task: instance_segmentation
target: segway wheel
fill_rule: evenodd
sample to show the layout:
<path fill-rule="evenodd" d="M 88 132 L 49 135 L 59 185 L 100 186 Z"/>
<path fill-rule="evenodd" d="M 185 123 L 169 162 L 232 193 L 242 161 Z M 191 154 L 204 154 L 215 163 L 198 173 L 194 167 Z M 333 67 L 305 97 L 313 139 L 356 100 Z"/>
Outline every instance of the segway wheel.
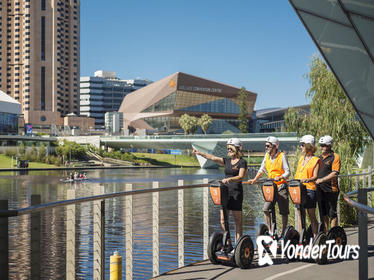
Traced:
<path fill-rule="evenodd" d="M 291 245 L 297 245 L 299 242 L 299 238 L 300 238 L 299 234 L 296 229 L 292 226 L 288 226 L 284 234 L 284 240 L 283 238 L 285 245 L 288 241 L 289 239 Z"/>
<path fill-rule="evenodd" d="M 241 238 L 237 245 L 235 249 L 235 255 L 234 253 L 235 261 L 236 265 L 242 269 L 245 269 L 249 268 L 253 259 L 254 253 L 254 246 L 252 241 L 250 237 L 246 235 Z"/>
<path fill-rule="evenodd" d="M 334 226 L 336 227 L 331 228 L 329 232 L 328 231 L 327 239 L 330 240 L 335 240 L 335 244 L 341 246 L 345 247 L 347 243 L 347 237 L 345 232 L 343 228 L 339 226 Z"/>
<path fill-rule="evenodd" d="M 299 234 L 296 229 L 292 226 L 288 226 L 284 234 L 284 244 L 287 244 L 288 241 L 290 241 L 290 245 L 297 245 L 299 242 L 300 237 Z M 293 261 L 297 260 L 297 256 L 293 258 L 289 258 L 287 254 L 286 255 L 286 256 L 289 261 Z"/>
<path fill-rule="evenodd" d="M 313 245 L 316 245 L 320 247 L 322 245 L 326 245 L 327 237 L 325 233 L 319 232 L 321 233 L 318 233 L 314 242 Z M 328 252 L 327 248 L 325 248 L 322 253 L 322 256 L 320 253 L 318 256 L 315 260 L 316 263 L 319 264 L 326 264 L 328 260 Z"/>
<path fill-rule="evenodd" d="M 217 257 L 215 253 L 221 249 L 223 245 L 223 234 L 219 232 L 214 232 L 211 236 L 209 242 L 207 250 L 208 256 L 209 259 L 212 264 L 217 264 L 218 262 Z"/>
<path fill-rule="evenodd" d="M 261 223 L 258 228 L 256 234 L 256 236 L 267 235 L 269 234 L 269 230 L 266 224 Z"/>
<path fill-rule="evenodd" d="M 310 224 L 309 226 L 305 232 L 305 241 L 308 245 L 310 241 L 310 239 L 313 239 L 313 234 L 312 227 Z"/>

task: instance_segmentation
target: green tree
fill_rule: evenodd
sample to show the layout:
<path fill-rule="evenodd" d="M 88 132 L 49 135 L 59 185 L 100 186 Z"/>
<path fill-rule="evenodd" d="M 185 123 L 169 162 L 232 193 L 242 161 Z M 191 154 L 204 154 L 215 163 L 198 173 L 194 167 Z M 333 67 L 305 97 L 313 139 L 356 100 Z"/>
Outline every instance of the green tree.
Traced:
<path fill-rule="evenodd" d="M 203 114 L 199 120 L 199 124 L 201 127 L 205 135 L 207 131 L 207 130 L 212 123 L 213 121 L 211 117 L 207 114 Z"/>
<path fill-rule="evenodd" d="M 22 141 L 19 146 L 19 154 L 22 156 L 24 156 L 26 151 L 25 145 Z"/>
<path fill-rule="evenodd" d="M 238 116 L 240 122 L 239 127 L 240 132 L 243 133 L 247 133 L 248 131 L 248 109 L 249 105 L 248 98 L 248 93 L 245 88 L 246 87 L 242 87 L 239 92 L 238 95 L 238 96 L 239 116 L 239 118 Z"/>
<path fill-rule="evenodd" d="M 41 144 L 40 148 L 39 146 L 38 155 L 38 160 L 39 162 L 43 162 L 45 161 L 46 153 L 47 152 L 45 147 L 44 144 Z"/>
<path fill-rule="evenodd" d="M 311 134 L 315 136 L 317 140 L 324 135 L 331 135 L 334 139 L 333 149 L 341 157 L 341 174 L 351 173 L 353 168 L 356 164 L 356 158 L 368 142 L 368 135 L 360 121 L 352 105 L 333 74 L 328 68 L 325 62 L 318 56 L 313 56 L 310 65 L 310 72 L 305 76 L 309 79 L 310 87 L 306 93 L 306 97 L 311 100 L 310 105 L 310 114 L 305 114 L 294 109 L 289 109 L 285 116 L 285 120 L 288 131 L 296 131 L 299 136 L 306 134 Z M 341 221 L 344 224 L 351 224 L 355 222 L 355 215 L 352 207 L 350 207 L 340 199 Z M 340 189 L 344 192 L 350 191 L 350 185 L 343 177 L 340 183 Z"/>
<path fill-rule="evenodd" d="M 185 114 L 181 116 L 179 120 L 179 124 L 184 131 L 186 135 L 191 133 L 194 134 L 197 129 L 198 125 L 198 119 L 195 117 L 187 115 L 189 114 Z"/>

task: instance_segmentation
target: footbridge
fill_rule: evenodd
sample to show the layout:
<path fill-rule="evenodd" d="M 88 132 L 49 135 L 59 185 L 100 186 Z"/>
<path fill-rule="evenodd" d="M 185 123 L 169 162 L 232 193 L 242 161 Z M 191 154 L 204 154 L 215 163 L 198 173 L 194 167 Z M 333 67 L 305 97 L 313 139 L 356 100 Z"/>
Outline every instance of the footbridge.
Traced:
<path fill-rule="evenodd" d="M 280 149 L 284 151 L 291 151 L 296 149 L 298 139 L 296 133 L 246 133 L 244 134 L 220 134 L 216 135 L 212 134 L 204 135 L 174 135 L 152 136 L 122 136 L 100 137 L 100 142 L 102 146 L 118 149 L 122 148 L 126 149 L 130 148 L 151 149 L 174 149 L 189 150 L 195 148 L 203 152 L 213 153 L 218 156 L 226 156 L 226 143 L 229 138 L 236 137 L 242 141 L 243 145 L 243 150 L 246 152 L 264 152 L 264 140 L 270 135 L 276 136 L 280 141 Z M 197 157 L 202 168 L 206 168 L 213 167 L 215 164 L 201 157 Z"/>

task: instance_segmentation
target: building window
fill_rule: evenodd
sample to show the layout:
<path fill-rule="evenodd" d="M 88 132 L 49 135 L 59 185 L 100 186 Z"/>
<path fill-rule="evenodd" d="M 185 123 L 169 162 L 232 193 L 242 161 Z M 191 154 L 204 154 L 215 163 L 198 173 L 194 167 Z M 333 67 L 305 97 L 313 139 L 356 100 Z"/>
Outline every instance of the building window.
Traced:
<path fill-rule="evenodd" d="M 41 60 L 44 61 L 45 59 L 45 18 L 43 15 L 41 18 Z"/>
<path fill-rule="evenodd" d="M 42 0 L 41 3 L 41 10 L 46 10 L 46 4 L 45 0 Z"/>
<path fill-rule="evenodd" d="M 41 67 L 41 110 L 44 111 L 45 109 L 45 67 L 43 67 L 45 66 Z"/>

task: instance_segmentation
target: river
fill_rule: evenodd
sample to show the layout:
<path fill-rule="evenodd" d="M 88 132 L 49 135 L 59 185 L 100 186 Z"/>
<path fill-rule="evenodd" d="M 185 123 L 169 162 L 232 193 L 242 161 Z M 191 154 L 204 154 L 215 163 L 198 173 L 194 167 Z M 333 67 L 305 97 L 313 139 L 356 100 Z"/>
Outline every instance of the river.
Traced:
<path fill-rule="evenodd" d="M 68 175 L 65 171 L 30 171 L 27 175 L 11 174 L 0 174 L 0 199 L 9 199 L 9 209 L 29 207 L 31 194 L 41 194 L 41 203 L 46 203 L 66 199 L 67 189 L 74 189 L 77 197 L 92 196 L 94 186 L 103 186 L 105 193 L 110 193 L 124 191 L 126 183 L 133 183 L 133 189 L 146 189 L 152 187 L 152 181 L 159 181 L 160 187 L 169 186 L 176 186 L 178 180 L 184 180 L 184 185 L 202 183 L 203 178 L 215 179 L 222 178 L 223 170 L 219 169 L 206 170 L 195 168 L 161 168 L 147 169 L 140 168 L 136 169 L 111 169 L 86 171 L 89 181 L 82 183 L 63 183 L 59 180 Z M 42 225 L 41 272 L 41 279 L 64 279 L 66 266 L 66 207 L 58 207 L 41 212 Z M 133 259 L 133 279 L 149 279 L 152 275 L 152 194 L 143 194 L 133 196 Z M 160 274 L 177 267 L 177 239 L 177 191 L 160 192 Z M 30 279 L 30 214 L 17 217 L 9 218 L 9 243 L 10 279 Z M 203 259 L 202 246 L 203 242 L 202 213 L 202 188 L 188 190 L 184 191 L 185 259 L 185 264 L 192 263 Z M 76 279 L 92 279 L 93 263 L 93 202 L 77 204 L 76 212 Z M 115 250 L 123 257 L 123 275 L 125 275 L 125 230 L 124 223 L 125 217 L 124 198 L 106 199 L 105 206 L 105 240 L 106 279 L 109 279 L 109 259 Z M 261 211 L 263 201 L 258 189 L 253 187 L 244 187 L 243 224 L 244 233 L 250 235 L 254 242 L 257 225 L 264 220 Z M 219 219 L 219 208 L 213 205 L 209 198 L 209 233 L 220 230 Z M 231 222 L 231 231 L 234 235 L 234 226 Z"/>

